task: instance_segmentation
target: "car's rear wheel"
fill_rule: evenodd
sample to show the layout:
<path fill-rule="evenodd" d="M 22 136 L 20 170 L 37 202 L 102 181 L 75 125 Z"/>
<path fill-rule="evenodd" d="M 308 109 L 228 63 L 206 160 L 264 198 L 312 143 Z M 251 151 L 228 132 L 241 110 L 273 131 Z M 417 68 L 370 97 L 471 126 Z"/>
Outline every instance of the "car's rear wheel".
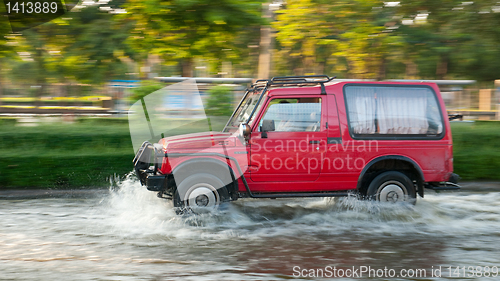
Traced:
<path fill-rule="evenodd" d="M 367 197 L 369 200 L 373 200 L 381 202 L 394 203 L 401 203 L 405 202 L 415 204 L 416 202 L 416 192 L 412 181 L 403 173 L 396 171 L 388 171 L 376 176 L 370 184 L 367 191 Z"/>
<path fill-rule="evenodd" d="M 221 203 L 228 198 L 228 192 L 222 181 L 217 177 L 213 175 L 204 173 L 199 173 L 188 177 L 181 182 L 175 191 L 173 203 L 177 214 L 183 214 L 192 213 L 197 214 L 210 213 L 216 211 Z"/>

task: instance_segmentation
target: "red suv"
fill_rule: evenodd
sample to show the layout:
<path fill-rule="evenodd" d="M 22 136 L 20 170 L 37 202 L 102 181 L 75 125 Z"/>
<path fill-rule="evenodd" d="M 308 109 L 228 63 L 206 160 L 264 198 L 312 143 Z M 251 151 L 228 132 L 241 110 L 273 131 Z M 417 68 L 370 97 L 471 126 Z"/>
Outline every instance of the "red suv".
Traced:
<path fill-rule="evenodd" d="M 371 82 L 362 81 L 356 82 L 335 80 L 325 75 L 277 77 L 268 80 L 257 80 L 247 91 L 222 132 L 207 132 L 163 138 L 155 145 L 145 141 L 134 158 L 135 170 L 142 184 L 152 191 L 156 191 L 160 197 L 172 199 L 175 206 L 182 212 L 188 210 L 196 213 L 214 209 L 222 202 L 236 200 L 241 197 L 262 198 L 347 196 L 354 193 L 366 199 L 388 202 L 406 202 L 415 203 L 417 195 L 424 196 L 424 188 L 439 190 L 448 189 L 458 189 L 458 175 L 453 173 L 452 137 L 447 114 L 438 86 L 431 83 Z"/>

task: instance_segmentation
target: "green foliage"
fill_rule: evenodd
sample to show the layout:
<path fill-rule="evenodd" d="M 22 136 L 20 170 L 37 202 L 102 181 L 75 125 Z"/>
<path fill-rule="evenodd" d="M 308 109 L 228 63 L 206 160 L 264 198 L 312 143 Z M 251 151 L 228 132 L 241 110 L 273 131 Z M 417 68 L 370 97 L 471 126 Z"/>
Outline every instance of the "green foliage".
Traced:
<path fill-rule="evenodd" d="M 114 19 L 115 16 L 109 13 L 100 11 L 98 6 L 94 6 L 84 8 L 77 12 L 72 12 L 71 17 L 65 25 L 57 25 L 57 32 L 64 34 L 65 36 L 54 42 L 61 47 L 62 54 L 60 58 L 54 58 L 56 65 L 51 66 L 53 69 L 62 73 L 67 77 L 71 77 L 78 81 L 85 83 L 97 84 L 101 84 L 113 79 L 127 79 L 126 72 L 132 72 L 125 59 L 133 56 L 133 52 L 125 42 L 130 33 L 130 25 L 117 23 Z"/>
<path fill-rule="evenodd" d="M 43 123 L 35 127 L 17 127 L 14 119 L 0 119 L 0 173 L 0 188 L 20 188 L 27 187 L 50 188 L 101 187 L 109 186 L 109 178 L 123 177 L 133 170 L 132 161 L 134 154 L 130 137 L 128 123 L 126 118 L 85 118 L 71 124 L 58 123 L 48 124 Z M 166 136 L 191 133 L 207 129 L 207 124 L 205 120 L 197 125 L 177 129 L 170 132 L 166 132 Z M 214 130 L 221 130 L 228 118 L 211 118 L 211 125 Z"/>
<path fill-rule="evenodd" d="M 192 70 L 193 59 L 197 57 L 221 60 L 234 60 L 238 58 L 240 50 L 237 45 L 242 37 L 237 36 L 242 33 L 252 35 L 244 31 L 253 26 L 259 26 L 262 22 L 260 15 L 261 2 L 252 0 L 226 0 L 222 1 L 200 0 L 189 1 L 169 0 L 154 0 L 150 1 L 130 0 L 123 7 L 129 12 L 122 16 L 123 21 L 133 23 L 134 27 L 132 34 L 128 39 L 129 44 L 145 59 L 147 54 L 151 53 L 160 55 L 164 60 L 180 60 L 183 64 L 183 75 L 189 75 L 187 70 Z M 246 36 L 251 40 L 254 36 Z"/>
<path fill-rule="evenodd" d="M 131 172 L 132 168 L 130 164 L 134 154 L 111 154 L 89 155 L 75 155 L 67 154 L 44 156 L 35 155 L 27 157 L 0 156 L 0 180 L 1 184 L 0 188 L 15 188 L 24 187 L 47 188 L 64 188 L 109 187 L 111 179 L 115 177 L 123 178 L 127 173 Z M 30 174 L 25 172 L 30 170 Z"/>
<path fill-rule="evenodd" d="M 209 91 L 209 97 L 207 98 L 205 112 L 209 116 L 230 116 L 233 111 L 232 99 L 233 101 L 233 94 L 230 87 L 224 86 L 213 86 Z"/>
<path fill-rule="evenodd" d="M 129 98 L 131 102 L 134 102 L 166 86 L 162 83 L 154 80 L 142 80 L 139 87 L 135 88 L 132 90 L 132 94 Z"/>
<path fill-rule="evenodd" d="M 12 52 L 14 49 L 12 45 L 6 44 L 13 41 L 8 39 L 12 37 L 13 36 L 8 36 L 11 31 L 10 24 L 8 20 L 8 17 L 4 16 L 3 16 L 1 17 L 0 18 L 0 58 L 2 58 L 6 56 L 11 56 L 13 52 Z M 6 15 L 5 5 L 0 5 L 0 14 L 5 15 Z"/>
<path fill-rule="evenodd" d="M 473 123 L 452 123 L 452 128 L 454 148 L 454 164 L 455 172 L 461 176 L 465 180 L 500 180 L 500 175 L 498 172 L 500 169 L 500 138 L 500 122 L 492 121 L 477 121 Z"/>
<path fill-rule="evenodd" d="M 13 122 L 4 122 L 0 123 L 0 175 L 0 188 L 29 187 L 54 188 L 101 187 L 109 186 L 109 179 L 115 176 L 123 176 L 132 170 L 131 161 L 134 155 L 127 123 L 114 124 L 103 120 L 85 120 L 81 123 L 69 124 L 44 124 L 34 127 L 16 127 Z"/>
<path fill-rule="evenodd" d="M 293 70 L 293 74 L 338 74 L 343 77 L 368 78 L 380 78 L 385 75 L 383 71 L 387 58 L 400 55 L 397 49 L 401 46 L 400 38 L 389 33 L 384 26 L 390 17 L 386 10 L 380 9 L 384 4 L 380 1 L 337 1 L 333 2 L 321 0 L 293 0 L 287 2 L 286 8 L 277 12 L 276 20 L 273 25 L 278 32 L 277 37 L 280 49 L 277 60 L 283 69 Z"/>
<path fill-rule="evenodd" d="M 287 74 L 337 74 L 343 77 L 384 79 L 388 78 L 467 79 L 489 81 L 500 78 L 500 51 L 497 47 L 500 43 L 500 33 L 497 27 L 500 23 L 499 8 L 495 1 L 484 0 L 467 2 L 454 0 L 448 1 L 408 0 L 396 2 L 390 2 L 370 0 L 344 0 L 340 1 L 310 0 L 289 0 L 284 9 L 277 12 L 276 20 L 273 25 L 277 31 L 277 52 L 275 58 L 278 71 Z M 394 69 L 393 65 L 403 65 L 405 70 L 401 71 L 399 66 Z"/>
<path fill-rule="evenodd" d="M 389 78 L 470 79 L 490 81 L 500 78 L 500 28 L 500 5 L 492 0 L 467 1 L 451 0 L 447 1 L 413 0 L 395 1 L 363 0 L 289 0 L 270 18 L 263 18 L 263 0 L 223 0 L 219 1 L 201 0 L 113 0 L 106 4 L 75 8 L 68 15 L 24 31 L 20 34 L 10 34 L 10 25 L 4 16 L 0 22 L 0 84 L 29 86 L 56 83 L 65 85 L 62 94 L 72 95 L 70 85 L 82 84 L 101 85 L 112 79 L 144 78 L 141 66 L 153 66 L 155 73 L 174 75 L 192 76 L 194 67 L 199 63 L 208 68 L 209 75 L 220 72 L 222 63 L 232 63 L 235 76 L 255 77 L 259 54 L 260 27 L 271 24 L 276 34 L 272 56 L 274 64 L 272 68 L 275 75 L 298 74 L 327 74 L 347 78 L 385 79 Z M 128 12 L 121 14 L 107 13 L 103 7 L 122 8 Z M 34 92 L 35 97 L 44 94 L 45 88 Z"/>
<path fill-rule="evenodd" d="M 98 85 L 113 79 L 123 79 L 128 78 L 126 73 L 133 72 L 130 65 L 133 54 L 125 41 L 129 36 L 130 26 L 116 22 L 113 14 L 99 10 L 98 5 L 72 10 L 67 17 L 59 18 L 51 22 L 22 31 L 22 36 L 12 36 L 16 45 L 15 51 L 19 54 L 24 53 L 25 57 L 14 56 L 18 59 L 9 61 L 12 70 L 9 76 L 19 82 L 30 84 L 41 85 L 48 83 L 80 83 Z"/>

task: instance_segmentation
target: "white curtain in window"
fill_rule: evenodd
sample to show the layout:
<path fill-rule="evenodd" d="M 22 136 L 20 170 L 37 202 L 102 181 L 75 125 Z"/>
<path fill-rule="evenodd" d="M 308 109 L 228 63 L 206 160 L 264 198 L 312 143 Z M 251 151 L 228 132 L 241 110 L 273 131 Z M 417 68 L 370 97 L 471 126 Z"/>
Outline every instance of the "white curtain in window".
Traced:
<path fill-rule="evenodd" d="M 427 133 L 429 127 L 428 120 L 426 115 L 427 111 L 427 97 L 429 90 L 424 88 L 387 87 L 376 88 L 376 106 L 378 126 L 380 134 L 423 134 Z"/>
<path fill-rule="evenodd" d="M 439 107 L 431 90 L 426 88 L 394 87 L 353 86 L 346 87 L 346 95 L 350 125 L 353 133 L 360 134 L 439 134 L 443 131 L 443 127 L 440 115 Z"/>
<path fill-rule="evenodd" d="M 347 95 L 348 113 L 350 124 L 354 134 L 374 134 L 376 129 L 374 120 L 375 120 L 376 107 L 375 98 L 375 87 L 348 87 Z"/>

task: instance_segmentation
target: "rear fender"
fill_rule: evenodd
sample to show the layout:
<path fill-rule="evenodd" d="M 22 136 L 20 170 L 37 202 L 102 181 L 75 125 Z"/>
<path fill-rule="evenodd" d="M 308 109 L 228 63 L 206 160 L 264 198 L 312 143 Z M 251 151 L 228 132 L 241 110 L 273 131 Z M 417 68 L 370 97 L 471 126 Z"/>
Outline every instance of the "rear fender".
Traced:
<path fill-rule="evenodd" d="M 363 181 L 366 174 L 370 169 L 372 167 L 376 164 L 382 161 L 389 160 L 397 160 L 405 162 L 410 165 L 415 173 L 417 184 L 417 191 L 420 196 L 424 198 L 424 187 L 423 189 L 424 181 L 424 175 L 419 165 L 413 160 L 407 157 L 399 155 L 387 155 L 385 156 L 377 157 L 369 162 L 363 169 L 358 177 L 357 190 L 361 190 L 363 187 Z"/>

